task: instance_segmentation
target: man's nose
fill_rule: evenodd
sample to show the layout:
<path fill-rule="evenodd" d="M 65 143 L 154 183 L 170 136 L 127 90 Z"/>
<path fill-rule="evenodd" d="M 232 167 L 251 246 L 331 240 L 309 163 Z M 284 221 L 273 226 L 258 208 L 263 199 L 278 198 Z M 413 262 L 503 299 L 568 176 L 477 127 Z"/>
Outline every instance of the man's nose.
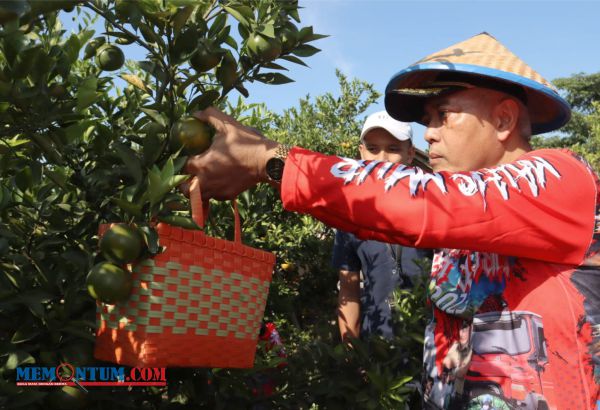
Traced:
<path fill-rule="evenodd" d="M 424 134 L 424 138 L 427 143 L 431 145 L 434 142 L 439 141 L 439 133 L 437 129 L 431 127 L 427 127 Z"/>
<path fill-rule="evenodd" d="M 377 154 L 375 158 L 376 160 L 383 161 L 389 161 L 388 153 L 384 150 L 380 150 Z"/>

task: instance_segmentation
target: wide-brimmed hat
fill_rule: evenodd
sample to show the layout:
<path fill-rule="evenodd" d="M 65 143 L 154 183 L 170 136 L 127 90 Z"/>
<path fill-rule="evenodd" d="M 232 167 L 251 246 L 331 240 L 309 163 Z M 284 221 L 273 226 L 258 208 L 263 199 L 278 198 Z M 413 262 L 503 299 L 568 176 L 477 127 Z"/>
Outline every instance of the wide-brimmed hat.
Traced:
<path fill-rule="evenodd" d="M 570 106 L 558 93 L 555 87 L 489 34 L 484 32 L 426 57 L 394 75 L 386 87 L 385 106 L 388 113 L 394 118 L 401 121 L 413 121 L 420 122 L 424 113 L 424 105 L 428 98 L 447 94 L 458 90 L 475 87 L 482 87 L 504 92 L 514 96 L 523 102 L 528 109 L 532 128 L 532 135 L 551 131 L 561 127 L 569 121 L 571 114 Z"/>
<path fill-rule="evenodd" d="M 379 111 L 367 117 L 362 129 L 360 136 L 360 141 L 363 142 L 364 136 L 370 131 L 377 128 L 381 128 L 384 129 L 399 141 L 403 141 L 412 140 L 412 129 L 410 124 L 393 119 L 386 111 Z"/>

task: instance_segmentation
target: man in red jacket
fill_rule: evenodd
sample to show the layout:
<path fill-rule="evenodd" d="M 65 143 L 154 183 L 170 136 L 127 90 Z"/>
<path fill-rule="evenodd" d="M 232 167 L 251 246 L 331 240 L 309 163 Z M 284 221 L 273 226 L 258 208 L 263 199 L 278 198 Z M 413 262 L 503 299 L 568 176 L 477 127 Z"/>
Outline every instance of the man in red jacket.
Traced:
<path fill-rule="evenodd" d="M 483 33 L 431 55 L 397 73 L 388 84 L 385 101 L 387 113 L 401 121 L 416 121 L 425 125 L 432 173 L 404 165 L 375 161 L 364 163 L 284 146 L 267 139 L 212 108 L 196 115 L 209 122 L 218 130 L 212 147 L 205 155 L 189 158 L 188 172 L 198 175 L 205 197 L 230 198 L 260 181 L 279 186 L 283 203 L 288 210 L 310 214 L 336 228 L 351 232 L 359 237 L 415 247 L 439 249 L 434 258 L 429 289 L 433 315 L 425 336 L 424 370 L 425 408 L 481 409 L 487 406 L 499 409 L 596 409 L 600 396 L 600 234 L 599 179 L 584 161 L 567 150 L 531 150 L 529 136 L 558 129 L 570 119 L 570 108 L 551 85 L 489 34 Z"/>

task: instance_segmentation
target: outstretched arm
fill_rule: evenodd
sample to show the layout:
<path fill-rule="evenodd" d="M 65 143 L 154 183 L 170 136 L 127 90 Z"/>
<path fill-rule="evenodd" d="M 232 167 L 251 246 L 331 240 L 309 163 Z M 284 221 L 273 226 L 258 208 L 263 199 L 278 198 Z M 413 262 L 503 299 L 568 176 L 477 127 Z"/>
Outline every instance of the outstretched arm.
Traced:
<path fill-rule="evenodd" d="M 564 151 L 544 150 L 529 153 L 513 163 L 500 165 L 495 168 L 463 173 L 427 173 L 418 168 L 388 163 L 358 161 L 323 155 L 297 148 L 292 150 L 287 160 L 281 186 L 281 199 L 288 210 L 310 214 L 331 226 L 351 232 L 362 238 L 425 248 L 453 248 L 496 253 L 578 265 L 583 259 L 592 240 L 596 202 L 596 181 L 591 171 L 572 155 Z M 217 132 L 212 147 L 204 154 L 189 158 L 187 172 L 198 175 L 205 198 L 229 199 L 260 182 L 266 182 L 265 163 L 275 152 L 279 143 L 268 139 L 215 109 L 209 108 L 195 116 L 213 125 Z"/>

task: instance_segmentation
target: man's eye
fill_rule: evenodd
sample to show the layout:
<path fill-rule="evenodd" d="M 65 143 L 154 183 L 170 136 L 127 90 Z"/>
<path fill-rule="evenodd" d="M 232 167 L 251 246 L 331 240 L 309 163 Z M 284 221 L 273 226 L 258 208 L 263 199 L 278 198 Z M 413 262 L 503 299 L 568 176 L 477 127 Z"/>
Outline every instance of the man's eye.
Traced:
<path fill-rule="evenodd" d="M 397 153 L 401 151 L 401 148 L 397 146 L 392 146 L 388 148 L 388 152 Z"/>

